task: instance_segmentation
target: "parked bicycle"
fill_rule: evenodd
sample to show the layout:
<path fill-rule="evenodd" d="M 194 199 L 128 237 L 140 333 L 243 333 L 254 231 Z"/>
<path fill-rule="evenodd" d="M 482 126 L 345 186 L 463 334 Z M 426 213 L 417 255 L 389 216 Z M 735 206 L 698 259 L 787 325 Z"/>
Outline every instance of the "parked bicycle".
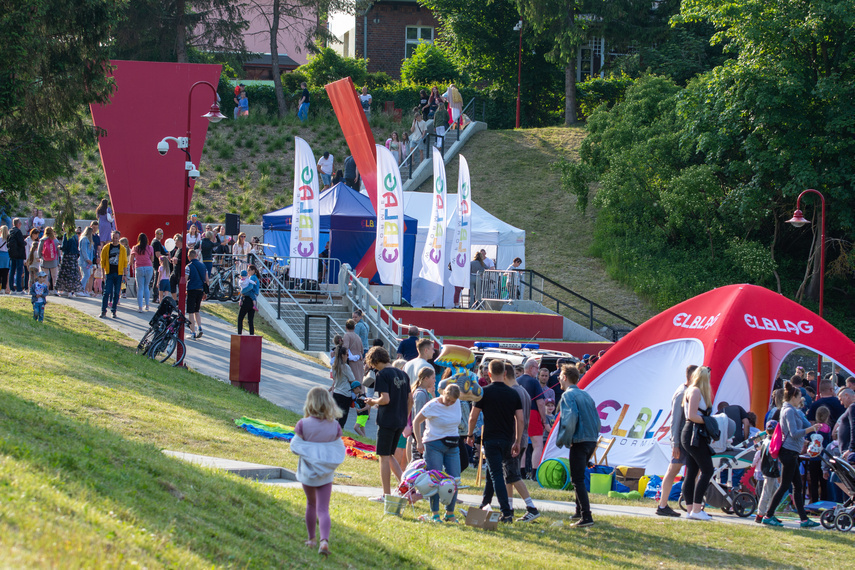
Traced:
<path fill-rule="evenodd" d="M 235 289 L 234 283 L 236 276 L 236 270 L 234 264 L 230 267 L 214 268 L 212 276 L 209 282 L 209 291 L 207 296 L 208 300 L 217 301 L 237 301 L 240 295 Z"/>
<path fill-rule="evenodd" d="M 157 311 L 150 321 L 150 327 L 138 345 L 137 352 L 141 354 L 145 353 L 149 358 L 163 362 L 168 360 L 180 345 L 182 349 L 177 353 L 182 355 L 180 360 L 176 361 L 175 365 L 181 364 L 186 353 L 184 345 L 179 336 L 180 331 L 186 320 L 184 314 L 179 310 L 175 301 L 171 298 L 166 298 L 160 305 Z"/>

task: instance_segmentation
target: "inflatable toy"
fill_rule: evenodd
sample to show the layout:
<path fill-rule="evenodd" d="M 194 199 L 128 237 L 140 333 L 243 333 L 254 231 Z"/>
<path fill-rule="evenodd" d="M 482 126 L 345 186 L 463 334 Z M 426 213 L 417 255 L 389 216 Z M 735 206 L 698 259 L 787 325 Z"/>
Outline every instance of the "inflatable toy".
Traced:
<path fill-rule="evenodd" d="M 475 361 L 474 355 L 470 349 L 456 345 L 443 345 L 442 350 L 434 362 L 438 365 L 452 370 L 452 376 L 448 380 L 460 386 L 460 400 L 478 402 L 483 396 L 483 389 L 478 383 L 478 378 L 471 370 Z"/>

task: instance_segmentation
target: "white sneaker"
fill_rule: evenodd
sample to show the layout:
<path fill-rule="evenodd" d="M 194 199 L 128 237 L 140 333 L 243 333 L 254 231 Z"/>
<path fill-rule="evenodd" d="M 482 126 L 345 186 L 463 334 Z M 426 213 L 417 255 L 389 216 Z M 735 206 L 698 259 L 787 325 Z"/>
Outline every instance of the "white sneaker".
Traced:
<path fill-rule="evenodd" d="M 90 297 L 90 294 L 85 292 L 78 292 L 76 295 L 76 296 L 81 297 Z"/>
<path fill-rule="evenodd" d="M 688 519 L 696 520 L 707 521 L 713 520 L 711 516 L 702 510 L 696 513 L 692 513 L 687 516 Z"/>

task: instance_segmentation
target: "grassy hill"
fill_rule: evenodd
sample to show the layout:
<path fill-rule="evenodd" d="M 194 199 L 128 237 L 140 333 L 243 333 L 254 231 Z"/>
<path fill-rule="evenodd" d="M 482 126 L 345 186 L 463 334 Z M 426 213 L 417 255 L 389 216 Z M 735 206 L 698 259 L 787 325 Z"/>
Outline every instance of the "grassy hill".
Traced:
<path fill-rule="evenodd" d="M 463 151 L 470 164 L 474 200 L 492 214 L 527 231 L 526 267 L 536 270 L 617 313 L 640 324 L 656 312 L 627 287 L 609 278 L 600 260 L 587 256 L 593 229 L 593 214 L 583 215 L 575 209 L 575 198 L 560 189 L 559 173 L 551 166 L 561 156 L 575 156 L 584 134 L 584 128 L 556 128 L 486 131 L 474 136 Z M 225 212 L 239 213 L 244 223 L 260 223 L 262 214 L 291 204 L 295 135 L 306 139 L 317 156 L 328 150 L 336 157 L 336 169 L 341 168 L 347 149 L 340 127 L 332 115 L 320 114 L 304 126 L 293 116 L 281 120 L 258 116 L 236 121 L 228 120 L 210 126 L 200 166 L 201 177 L 196 183 L 191 209 L 205 222 L 221 222 Z M 73 197 L 80 218 L 91 219 L 99 200 L 107 194 L 97 148 L 85 151 L 75 164 L 76 172 L 63 182 Z M 402 132 L 406 127 L 380 112 L 370 119 L 376 141 L 385 141 L 392 131 Z M 57 190 L 50 184 L 35 192 L 30 205 L 46 208 L 48 217 L 59 208 Z M 453 159 L 447 168 L 448 181 L 456 181 L 458 161 Z M 421 189 L 428 192 L 431 182 L 426 182 Z"/>
<path fill-rule="evenodd" d="M 559 172 L 551 166 L 559 157 L 578 158 L 578 148 L 586 133 L 583 127 L 554 127 L 550 128 L 511 130 L 490 130 L 479 133 L 471 139 L 462 152 L 469 164 L 473 200 L 495 216 L 526 231 L 526 267 L 535 270 L 636 323 L 641 323 L 657 312 L 629 288 L 610 278 L 600 260 L 588 255 L 592 240 L 594 216 L 592 207 L 585 216 L 576 209 L 576 198 L 561 189 Z M 459 161 L 453 158 L 445 168 L 450 188 L 456 191 Z M 430 179 L 421 186 L 421 191 L 430 191 Z"/>
<path fill-rule="evenodd" d="M 752 525 L 704 524 L 704 532 L 692 531 L 690 521 L 601 516 L 593 528 L 582 530 L 570 528 L 567 521 L 548 513 L 535 523 L 486 532 L 459 525 L 435 525 L 416 522 L 411 512 L 403 519 L 382 516 L 382 506 L 335 492 L 332 499 L 332 555 L 326 561 L 304 546 L 303 491 L 260 484 L 167 457 L 162 448 L 285 466 L 295 465 L 287 444 L 252 436 L 235 427 L 232 419 L 244 415 L 292 424 L 296 416 L 266 401 L 208 377 L 158 364 L 132 353 L 134 343 L 102 322 L 62 305 L 48 304 L 45 323 L 33 323 L 28 299 L 0 298 L 0 318 L 4 324 L 0 394 L 0 568 L 112 568 L 116 567 L 247 568 L 448 568 L 452 567 L 499 568 L 639 567 L 693 568 L 724 567 L 781 568 L 812 567 L 826 562 L 831 551 L 843 561 L 855 556 L 852 542 L 844 533 L 777 531 Z M 342 471 L 371 474 L 370 484 L 377 484 L 376 463 L 349 458 Z M 423 500 L 416 512 L 426 512 Z"/>

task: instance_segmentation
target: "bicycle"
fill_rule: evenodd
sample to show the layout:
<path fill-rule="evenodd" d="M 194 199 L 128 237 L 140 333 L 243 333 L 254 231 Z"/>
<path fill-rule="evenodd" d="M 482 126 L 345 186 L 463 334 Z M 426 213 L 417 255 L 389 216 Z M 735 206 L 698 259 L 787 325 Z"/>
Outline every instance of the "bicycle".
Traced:
<path fill-rule="evenodd" d="M 138 344 L 136 351 L 137 354 L 148 354 L 154 340 L 162 333 L 166 326 L 168 317 L 177 307 L 175 300 L 170 297 L 166 297 L 160 304 L 157 310 L 150 320 L 150 327 Z"/>
<path fill-rule="evenodd" d="M 216 271 L 209 284 L 209 291 L 207 296 L 209 300 L 216 301 L 235 301 L 239 295 L 235 295 L 234 281 L 236 274 L 234 266 L 224 270 L 221 269 Z"/>
<path fill-rule="evenodd" d="M 160 334 L 156 336 L 152 342 L 148 354 L 149 358 L 156 360 L 162 363 L 169 359 L 180 344 L 182 350 L 178 353 L 182 355 L 186 354 L 186 347 L 179 337 L 179 333 L 186 320 L 185 315 L 181 312 L 177 310 L 177 314 L 168 316 L 167 322 L 165 327 Z M 183 355 L 180 361 L 176 361 L 175 366 L 180 365 L 183 360 Z"/>

